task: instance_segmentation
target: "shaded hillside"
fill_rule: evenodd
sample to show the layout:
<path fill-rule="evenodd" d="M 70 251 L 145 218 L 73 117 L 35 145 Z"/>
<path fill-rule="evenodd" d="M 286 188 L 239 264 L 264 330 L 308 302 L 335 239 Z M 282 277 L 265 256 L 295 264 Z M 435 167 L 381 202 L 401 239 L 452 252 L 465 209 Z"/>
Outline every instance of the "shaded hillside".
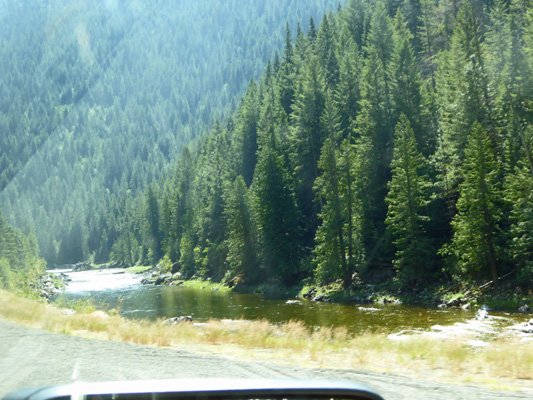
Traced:
<path fill-rule="evenodd" d="M 224 1 L 159 1 L 141 2 L 119 1 L 55 1 L 48 2 L 4 1 L 0 6 L 0 92 L 0 175 L 1 201 L 6 217 L 27 232 L 36 232 L 42 255 L 51 263 L 73 262 L 92 257 L 97 261 L 106 260 L 121 228 L 118 219 L 133 200 L 137 192 L 159 177 L 176 158 L 183 144 L 196 139 L 217 118 L 229 113 L 251 78 L 263 71 L 266 62 L 283 43 L 287 23 L 295 29 L 297 21 L 304 21 L 306 26 L 310 16 L 319 16 L 337 1 L 305 1 L 287 0 L 272 2 L 232 0 Z"/>

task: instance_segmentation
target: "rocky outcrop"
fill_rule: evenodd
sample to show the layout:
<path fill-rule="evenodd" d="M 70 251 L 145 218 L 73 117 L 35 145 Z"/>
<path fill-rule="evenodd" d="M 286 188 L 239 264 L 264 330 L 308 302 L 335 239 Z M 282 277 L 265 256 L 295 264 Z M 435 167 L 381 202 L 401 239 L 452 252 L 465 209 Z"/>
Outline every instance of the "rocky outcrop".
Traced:
<path fill-rule="evenodd" d="M 169 273 L 152 272 L 149 276 L 144 277 L 141 281 L 142 284 L 160 285 L 173 286 L 177 286 L 183 283 L 183 281 L 181 273 L 177 272 L 173 274 Z"/>
<path fill-rule="evenodd" d="M 63 287 L 71 281 L 71 278 L 67 275 L 63 273 L 57 274 L 50 273 L 46 273 L 41 276 L 36 282 L 30 283 L 30 287 L 32 287 L 39 295 L 43 299 L 47 301 L 56 293 Z"/>

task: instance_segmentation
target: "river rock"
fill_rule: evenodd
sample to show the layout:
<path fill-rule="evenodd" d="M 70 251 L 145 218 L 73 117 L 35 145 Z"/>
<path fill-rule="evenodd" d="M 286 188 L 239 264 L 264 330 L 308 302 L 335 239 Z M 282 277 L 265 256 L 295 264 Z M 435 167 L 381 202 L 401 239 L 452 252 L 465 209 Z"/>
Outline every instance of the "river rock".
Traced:
<path fill-rule="evenodd" d="M 317 302 L 327 301 L 325 300 L 327 299 L 326 296 L 323 294 L 319 294 L 312 298 L 312 301 Z"/>
<path fill-rule="evenodd" d="M 177 263 L 172 264 L 171 271 L 171 273 L 175 275 L 176 274 L 180 273 L 179 271 L 181 270 L 181 266 L 179 262 L 175 262 Z M 181 274 L 180 275 L 181 277 Z"/>
<path fill-rule="evenodd" d="M 468 303 L 466 303 L 462 305 L 461 308 L 461 309 L 465 310 L 469 310 L 471 309 L 471 305 Z"/>
<path fill-rule="evenodd" d="M 521 313 L 530 313 L 531 311 L 530 307 L 526 304 L 524 304 L 522 305 L 518 308 L 518 311 Z"/>
<path fill-rule="evenodd" d="M 488 311 L 482 308 L 477 312 L 476 317 L 476 319 L 481 321 L 486 319 L 490 316 L 489 315 Z"/>
<path fill-rule="evenodd" d="M 144 278 L 141 280 L 141 284 L 147 285 L 148 284 L 155 284 L 155 283 L 158 278 L 158 276 L 156 277 L 148 277 Z"/>
<path fill-rule="evenodd" d="M 447 302 L 446 305 L 449 307 L 459 307 L 461 303 L 461 297 L 457 297 Z"/>
<path fill-rule="evenodd" d="M 190 323 L 194 322 L 192 316 L 179 316 L 181 317 L 176 317 L 170 318 L 162 322 L 162 325 L 167 326 L 177 325 L 185 322 Z"/>
<path fill-rule="evenodd" d="M 533 319 L 531 319 L 527 322 L 525 322 L 511 326 L 509 329 L 515 330 L 520 332 L 523 333 L 529 334 L 533 334 Z"/>
<path fill-rule="evenodd" d="M 90 261 L 83 261 L 85 262 L 81 262 L 74 264 L 67 265 L 69 266 L 73 271 L 86 271 L 92 269 L 92 267 Z M 67 267 L 68 266 L 66 265 L 63 267 Z"/>
<path fill-rule="evenodd" d="M 299 300 L 288 300 L 284 303 L 289 305 L 293 304 L 297 305 L 301 305 L 303 303 Z"/>

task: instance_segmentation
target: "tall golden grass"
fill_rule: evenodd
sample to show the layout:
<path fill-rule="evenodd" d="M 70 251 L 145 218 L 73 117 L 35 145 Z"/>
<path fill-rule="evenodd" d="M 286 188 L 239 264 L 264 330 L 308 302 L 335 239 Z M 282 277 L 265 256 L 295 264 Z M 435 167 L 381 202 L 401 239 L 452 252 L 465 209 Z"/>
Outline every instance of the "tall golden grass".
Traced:
<path fill-rule="evenodd" d="M 121 318 L 116 312 L 105 313 L 86 306 L 77 311 L 62 309 L 36 301 L 17 297 L 11 293 L 0 290 L 0 315 L 8 321 L 51 331 L 107 340 L 112 340 L 157 346 L 180 347 L 206 352 L 218 352 L 256 359 L 267 358 L 281 362 L 320 367 L 368 369 L 397 372 L 402 371 L 420 372 L 437 371 L 448 376 L 462 376 L 492 378 L 533 379 L 533 342 L 521 342 L 517 339 L 498 339 L 485 348 L 472 348 L 459 339 L 446 340 L 414 335 L 403 341 L 389 340 L 386 335 L 373 333 L 353 335 L 343 328 L 330 328 L 310 329 L 296 320 L 279 326 L 265 321 L 210 321 L 204 324 L 184 323 L 172 326 L 162 325 L 162 319 L 154 322 Z"/>

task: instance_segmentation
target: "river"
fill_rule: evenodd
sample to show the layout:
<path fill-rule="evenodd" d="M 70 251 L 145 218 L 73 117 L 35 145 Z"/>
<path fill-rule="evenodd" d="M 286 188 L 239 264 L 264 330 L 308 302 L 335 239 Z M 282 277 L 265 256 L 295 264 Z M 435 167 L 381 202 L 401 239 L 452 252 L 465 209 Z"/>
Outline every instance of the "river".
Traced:
<path fill-rule="evenodd" d="M 346 327 L 350 332 L 359 333 L 367 331 L 379 332 L 400 340 L 403 334 L 421 334 L 447 337 L 457 335 L 463 335 L 479 343 L 504 335 L 517 334 L 506 328 L 529 320 L 531 316 L 491 311 L 487 319 L 478 322 L 475 310 L 447 309 L 432 309 L 402 305 L 349 305 L 314 302 L 300 299 L 291 301 L 283 300 L 268 300 L 259 295 L 231 293 L 179 287 L 143 285 L 139 282 L 143 276 L 125 273 L 120 270 L 96 270 L 98 271 L 66 272 L 72 280 L 55 298 L 62 298 L 68 302 L 84 299 L 92 299 L 98 308 L 119 310 L 121 315 L 128 318 L 153 320 L 181 316 L 192 316 L 195 321 L 202 322 L 212 319 L 236 319 L 255 320 L 266 319 L 273 323 L 283 323 L 296 319 L 313 328 L 324 327 Z"/>

